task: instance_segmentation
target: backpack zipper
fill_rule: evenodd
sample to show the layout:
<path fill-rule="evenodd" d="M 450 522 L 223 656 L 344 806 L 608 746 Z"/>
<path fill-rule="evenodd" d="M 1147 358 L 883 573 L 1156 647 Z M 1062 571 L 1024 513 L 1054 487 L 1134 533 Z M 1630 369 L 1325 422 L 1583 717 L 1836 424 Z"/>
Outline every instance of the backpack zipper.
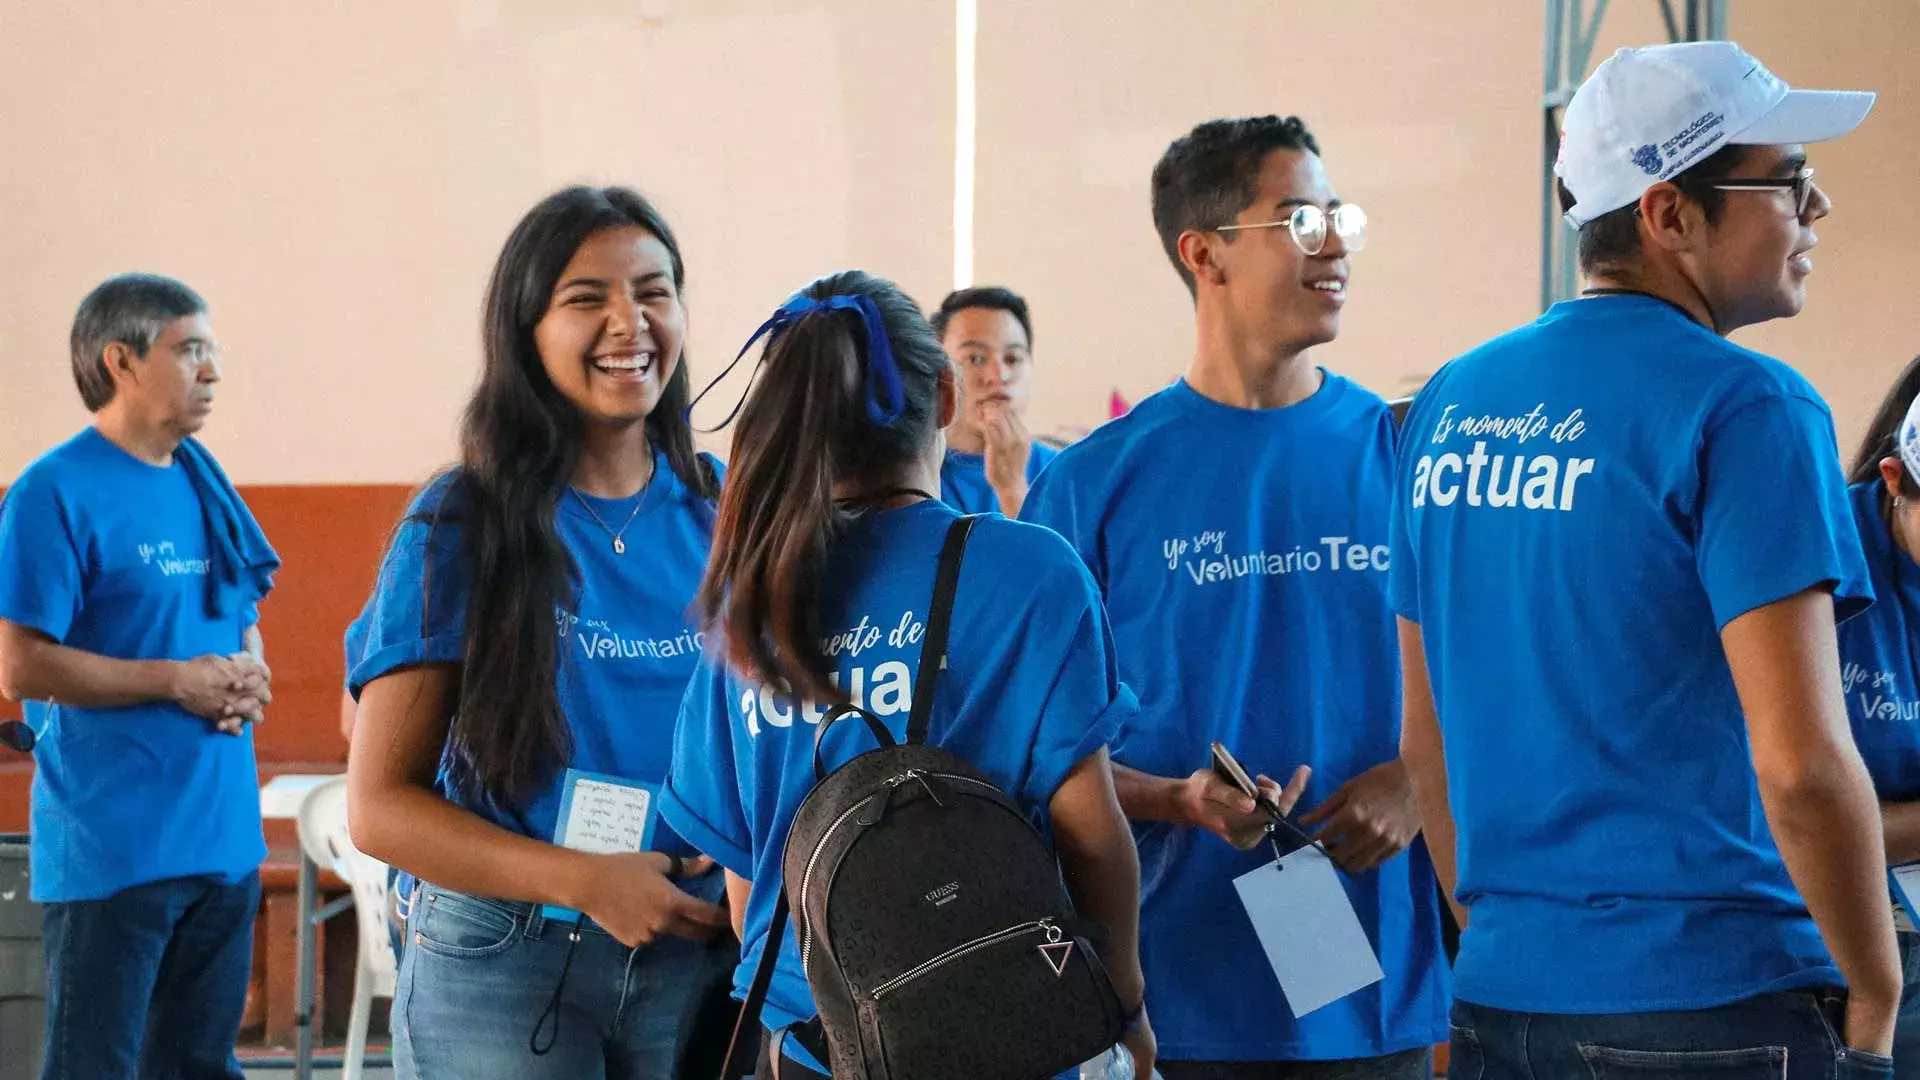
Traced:
<path fill-rule="evenodd" d="M 809 886 L 815 869 L 823 853 L 827 842 L 842 824 L 879 795 L 870 795 L 844 810 L 822 835 L 810 857 L 804 872 L 801 887 L 802 917 L 799 921 L 800 940 L 803 974 L 810 976 L 810 961 L 812 936 L 805 906 Z"/>
<path fill-rule="evenodd" d="M 919 978 L 972 953 L 1023 935 L 1044 929 L 1051 942 L 1058 942 L 1064 935 L 1050 917 L 1015 926 L 961 945 L 929 960 L 881 984 L 870 992 L 870 997 L 876 1004 L 886 995 Z"/>

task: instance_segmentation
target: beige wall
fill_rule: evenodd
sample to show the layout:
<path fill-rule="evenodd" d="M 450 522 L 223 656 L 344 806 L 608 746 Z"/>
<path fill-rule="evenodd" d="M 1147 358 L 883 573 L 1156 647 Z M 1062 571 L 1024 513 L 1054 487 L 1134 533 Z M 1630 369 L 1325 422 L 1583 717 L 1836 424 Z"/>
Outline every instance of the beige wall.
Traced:
<path fill-rule="evenodd" d="M 208 441 L 240 482 L 414 481 L 453 453 L 453 425 L 477 371 L 477 316 L 491 262 L 517 217 L 551 188 L 576 180 L 629 183 L 655 198 L 679 234 L 689 264 L 690 354 L 697 378 L 713 373 L 785 294 L 818 274 L 856 264 L 881 268 L 919 295 L 941 291 L 951 276 L 953 14 L 946 2 L 703 0 L 374 0 L 302 5 L 273 0 L 154 4 L 108 0 L 88 5 L 11 4 L 0 22 L 0 144 L 15 150 L 0 169 L 0 238 L 8 303 L 0 313 L 1 476 L 8 477 L 84 421 L 65 358 L 65 336 L 76 303 L 104 275 L 136 267 L 179 275 L 206 294 L 230 359 Z"/>
<path fill-rule="evenodd" d="M 1181 371 L 1191 354 L 1190 302 L 1151 229 L 1147 177 L 1167 142 L 1206 117 L 1298 112 L 1316 132 L 1336 188 L 1371 214 L 1371 246 L 1358 256 L 1341 339 L 1321 351 L 1323 362 L 1388 395 L 1476 343 L 1538 313 L 1543 4 L 1526 0 L 1352 0 L 1336 5 L 1208 0 L 1050 4 L 985 1 L 981 19 L 979 274 L 1029 292 L 1035 305 L 1041 427 L 1082 428 L 1103 418 L 1110 386 L 1134 400 Z M 1912 301 L 1920 243 L 1920 80 L 1911 57 L 1920 43 L 1920 4 L 1877 0 L 1730 0 L 1730 32 L 1793 84 L 1879 89 L 1879 108 L 1854 137 L 1813 149 L 1813 161 L 1838 210 L 1819 230 L 1823 242 L 1809 310 L 1797 319 L 1743 332 L 1737 339 L 1801 365 L 1831 400 L 1848 444 L 1899 367 L 1920 348 L 1920 305 Z M 1615 0 L 1603 23 L 1594 62 L 1620 46 L 1664 39 L 1654 0 Z"/>
<path fill-rule="evenodd" d="M 177 274 L 206 292 L 229 351 L 228 380 L 208 438 L 241 482 L 410 481 L 451 455 L 453 421 L 475 374 L 477 309 L 491 259 L 515 218 L 551 187 L 577 179 L 631 183 L 656 198 L 680 232 L 688 257 L 695 375 L 714 372 L 785 292 L 823 271 L 856 264 L 896 278 L 926 305 L 950 285 L 954 28 L 951 0 L 362 0 L 322 5 L 223 0 L 161 5 L 105 0 L 89 5 L 9 4 L 0 26 L 0 235 L 1 479 L 85 421 L 67 375 L 64 340 L 74 304 L 102 276 L 133 267 Z M 1541 5 L 1530 0 L 1351 0 L 1334 6 L 1264 0 L 980 0 L 977 276 L 1026 291 L 1035 303 L 1040 383 L 1033 420 L 1042 431 L 1085 427 L 1103 417 L 1109 387 L 1136 398 L 1179 372 L 1190 350 L 1189 305 L 1149 226 L 1146 176 L 1165 143 L 1202 118 L 1279 110 L 1309 118 L 1343 196 L 1370 210 L 1375 239 L 1358 261 L 1345 332 L 1323 361 L 1386 393 L 1536 310 Z M 1740 336 L 1801 366 L 1831 398 L 1847 440 L 1920 338 L 1909 253 L 1920 247 L 1920 82 L 1909 57 L 1920 40 L 1920 4 L 1879 0 L 1731 0 L 1731 31 L 1792 83 L 1878 88 L 1882 105 L 1856 136 L 1815 150 L 1815 164 L 1834 199 L 1808 313 Z M 1615 0 L 1598 52 L 1661 35 L 1654 0 Z"/>

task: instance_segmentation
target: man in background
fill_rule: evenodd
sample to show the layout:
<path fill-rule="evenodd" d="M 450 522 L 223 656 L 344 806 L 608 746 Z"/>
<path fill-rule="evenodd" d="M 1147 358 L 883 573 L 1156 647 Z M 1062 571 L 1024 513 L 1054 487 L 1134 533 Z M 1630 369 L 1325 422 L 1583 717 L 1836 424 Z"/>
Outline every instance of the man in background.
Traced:
<path fill-rule="evenodd" d="M 956 370 L 961 400 L 953 422 L 946 430 L 948 452 L 942 468 L 942 499 L 965 513 L 997 512 L 1017 518 L 1031 483 L 1059 452 L 1031 438 L 1024 421 L 1032 393 L 1032 325 L 1026 299 L 1002 287 L 979 286 L 950 293 L 930 320 Z"/>
<path fill-rule="evenodd" d="M 31 806 L 31 898 L 44 905 L 48 988 L 44 1078 L 55 1080 L 146 1077 L 185 1080 L 240 1080 L 234 1049 L 249 982 L 263 840 L 252 724 L 271 698 L 257 615 L 279 560 L 216 462 L 193 437 L 210 415 L 221 362 L 202 299 L 183 283 L 155 275 L 127 274 L 102 283 L 81 304 L 70 335 L 72 372 L 93 424 L 29 465 L 0 503 L 0 692 L 24 703 L 39 733 Z"/>

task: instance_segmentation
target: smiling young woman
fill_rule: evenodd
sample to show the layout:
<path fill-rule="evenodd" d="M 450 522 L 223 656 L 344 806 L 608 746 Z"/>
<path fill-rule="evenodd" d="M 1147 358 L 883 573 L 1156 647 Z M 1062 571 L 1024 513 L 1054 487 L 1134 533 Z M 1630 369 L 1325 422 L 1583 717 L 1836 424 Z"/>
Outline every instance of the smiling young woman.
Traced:
<path fill-rule="evenodd" d="M 510 236 L 492 275 L 484 314 L 484 369 L 462 425 L 462 461 L 429 484 L 397 529 L 374 593 L 352 632 L 350 687 L 360 697 L 349 768 L 355 842 L 416 879 L 394 1013 L 396 1064 L 401 1076 L 670 1076 L 696 995 L 733 966 L 731 946 L 702 944 L 725 933 L 721 877 L 655 818 L 652 794 L 664 778 L 679 701 L 700 650 L 688 617 L 711 541 L 717 465 L 694 454 L 686 413 L 684 268 L 673 233 L 651 204 L 627 189 L 568 188 L 534 207 Z M 584 843 L 569 822 L 616 810 L 633 824 L 616 849 Z"/>

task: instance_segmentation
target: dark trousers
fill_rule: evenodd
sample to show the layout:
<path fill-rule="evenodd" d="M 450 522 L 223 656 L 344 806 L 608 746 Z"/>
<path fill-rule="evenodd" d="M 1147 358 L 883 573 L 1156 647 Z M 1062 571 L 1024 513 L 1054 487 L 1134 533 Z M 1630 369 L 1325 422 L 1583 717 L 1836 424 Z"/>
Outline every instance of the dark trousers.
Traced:
<path fill-rule="evenodd" d="M 1838 990 L 1775 993 L 1703 1010 L 1601 1015 L 1538 1014 L 1506 1011 L 1457 1002 L 1452 1017 L 1450 1079 L 1455 1080 L 1530 1080 L 1565 1077 L 1632 1077 L 1641 1080 L 1759 1080 L 1840 1080 L 1892 1077 L 1892 1060 L 1847 1049 L 1842 1041 L 1844 996 Z"/>
<path fill-rule="evenodd" d="M 1167 1061 L 1159 1063 L 1159 1070 L 1166 1080 L 1430 1080 L 1432 1073 L 1431 1050 L 1425 1046 L 1377 1057 L 1352 1059 L 1258 1062 L 1213 1062 Z"/>
<path fill-rule="evenodd" d="M 133 887 L 102 900 L 46 904 L 44 930 L 48 980 L 44 1080 L 243 1080 L 234 1051 L 250 980 L 254 923 L 261 893 L 257 872 L 232 885 L 207 877 L 182 878 Z"/>

